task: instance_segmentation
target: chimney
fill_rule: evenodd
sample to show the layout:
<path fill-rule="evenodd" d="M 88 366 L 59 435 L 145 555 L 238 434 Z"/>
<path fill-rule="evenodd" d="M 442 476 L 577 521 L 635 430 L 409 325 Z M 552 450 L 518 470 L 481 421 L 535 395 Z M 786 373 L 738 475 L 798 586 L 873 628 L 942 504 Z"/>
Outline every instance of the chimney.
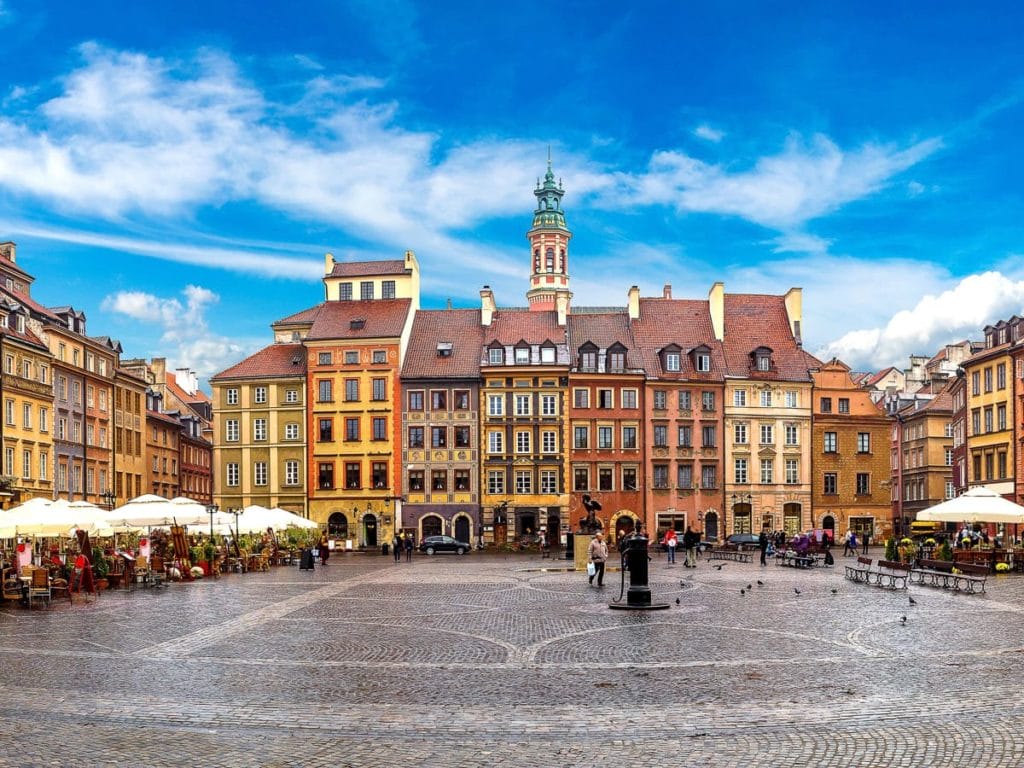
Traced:
<path fill-rule="evenodd" d="M 668 299 L 672 299 L 672 291 L 671 284 L 665 283 L 663 290 L 663 298 Z"/>
<path fill-rule="evenodd" d="M 637 320 L 640 316 L 640 293 L 637 285 L 632 285 L 628 291 L 628 315 L 630 320 Z"/>
<path fill-rule="evenodd" d="M 798 345 L 802 345 L 802 288 L 795 287 L 788 290 L 784 297 L 785 305 L 793 336 Z"/>
<path fill-rule="evenodd" d="M 6 241 L 1 243 L 0 244 L 0 256 L 12 262 L 16 262 L 16 244 L 12 241 Z"/>
<path fill-rule="evenodd" d="M 333 272 L 335 261 L 333 254 L 328 251 L 325 255 L 325 275 L 329 275 Z"/>
<path fill-rule="evenodd" d="M 566 326 L 566 318 L 568 313 L 570 297 L 570 293 L 563 291 L 558 291 L 555 298 L 556 302 L 557 322 L 560 327 Z"/>
<path fill-rule="evenodd" d="M 452 301 L 450 297 L 447 299 L 446 306 L 447 310 L 451 310 L 452 308 Z"/>
<path fill-rule="evenodd" d="M 720 282 L 715 282 L 709 292 L 709 311 L 715 338 L 719 341 L 724 341 L 724 283 Z"/>
<path fill-rule="evenodd" d="M 493 292 L 486 284 L 480 292 L 481 302 L 481 326 L 488 327 L 492 324 L 493 315 L 496 309 Z"/>

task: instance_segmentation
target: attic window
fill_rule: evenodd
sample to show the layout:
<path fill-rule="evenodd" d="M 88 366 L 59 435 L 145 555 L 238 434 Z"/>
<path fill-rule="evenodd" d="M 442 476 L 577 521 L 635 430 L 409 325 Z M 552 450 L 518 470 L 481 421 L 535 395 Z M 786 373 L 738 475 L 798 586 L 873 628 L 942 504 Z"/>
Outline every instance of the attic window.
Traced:
<path fill-rule="evenodd" d="M 293 366 L 298 366 L 301 362 L 301 357 L 298 355 L 294 355 L 291 360 L 292 367 Z"/>
<path fill-rule="evenodd" d="M 530 349 L 527 347 L 516 347 L 514 351 L 514 359 L 516 364 L 528 364 L 530 361 Z"/>
<path fill-rule="evenodd" d="M 453 343 L 449 342 L 439 342 L 436 348 L 438 357 L 449 357 L 452 355 L 453 347 Z"/>
<path fill-rule="evenodd" d="M 665 356 L 665 370 L 671 372 L 676 372 L 680 371 L 681 358 L 679 352 L 668 352 Z"/>
<path fill-rule="evenodd" d="M 365 319 L 354 319 L 350 321 L 350 330 L 363 330 L 365 325 Z"/>
<path fill-rule="evenodd" d="M 695 367 L 698 372 L 710 372 L 710 354 L 706 353 L 698 353 L 696 356 Z"/>

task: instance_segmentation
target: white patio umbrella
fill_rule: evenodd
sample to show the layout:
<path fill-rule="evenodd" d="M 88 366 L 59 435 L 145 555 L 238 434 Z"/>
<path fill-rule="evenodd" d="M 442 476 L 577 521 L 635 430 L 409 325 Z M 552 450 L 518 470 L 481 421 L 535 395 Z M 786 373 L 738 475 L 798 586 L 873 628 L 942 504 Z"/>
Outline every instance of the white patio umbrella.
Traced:
<path fill-rule="evenodd" d="M 923 510 L 917 514 L 917 519 L 927 521 L 977 523 L 1024 523 L 1024 507 L 1008 500 L 985 486 L 976 486 L 960 496 Z"/>
<path fill-rule="evenodd" d="M 307 529 L 317 529 L 320 527 L 319 523 L 287 510 L 275 507 L 270 511 L 279 515 L 286 527 L 295 527 Z"/>
<path fill-rule="evenodd" d="M 106 514 L 107 521 L 119 529 L 126 527 L 141 529 L 149 527 L 179 525 L 198 526 L 208 526 L 210 522 L 210 514 L 205 505 L 197 501 L 184 497 L 168 500 L 152 494 L 146 494 L 129 501 Z M 233 520 L 233 516 L 220 512 L 214 514 L 214 525 L 226 524 Z"/>
<path fill-rule="evenodd" d="M 45 505 L 38 503 L 31 505 L 27 503 L 20 508 L 9 511 L 0 524 L 0 538 L 8 538 L 19 535 L 66 537 L 69 531 L 78 528 L 95 532 L 108 527 L 103 520 L 104 511 L 95 505 L 84 501 L 68 502 L 62 498 Z"/>

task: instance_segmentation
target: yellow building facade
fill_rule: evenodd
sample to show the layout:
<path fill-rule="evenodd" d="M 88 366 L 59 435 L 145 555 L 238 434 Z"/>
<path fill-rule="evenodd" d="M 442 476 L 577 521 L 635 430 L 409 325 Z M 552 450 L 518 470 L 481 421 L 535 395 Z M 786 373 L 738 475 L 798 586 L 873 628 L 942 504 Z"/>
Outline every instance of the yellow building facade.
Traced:
<path fill-rule="evenodd" d="M 983 485 L 998 493 L 1013 499 L 1015 458 L 1014 432 L 1013 363 L 1010 349 L 1012 342 L 1008 335 L 1008 323 L 1001 322 L 997 325 L 985 327 L 985 348 L 964 361 L 962 366 L 965 372 L 967 392 L 967 458 L 968 486 Z"/>

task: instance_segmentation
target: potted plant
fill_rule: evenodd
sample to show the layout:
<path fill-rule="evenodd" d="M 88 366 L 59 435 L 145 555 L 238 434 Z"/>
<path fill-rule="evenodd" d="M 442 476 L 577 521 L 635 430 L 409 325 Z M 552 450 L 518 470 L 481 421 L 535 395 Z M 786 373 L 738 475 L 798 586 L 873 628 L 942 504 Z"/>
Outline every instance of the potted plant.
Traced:
<path fill-rule="evenodd" d="M 207 541 L 203 548 L 203 556 L 204 560 L 199 564 L 204 570 L 204 575 L 208 576 L 212 576 L 216 568 L 216 548 L 212 541 Z"/>
<path fill-rule="evenodd" d="M 95 579 L 95 585 L 98 590 L 105 589 L 109 586 L 109 582 L 108 578 L 112 565 L 112 561 L 104 555 L 101 549 L 97 547 L 93 549 L 91 565 Z"/>

